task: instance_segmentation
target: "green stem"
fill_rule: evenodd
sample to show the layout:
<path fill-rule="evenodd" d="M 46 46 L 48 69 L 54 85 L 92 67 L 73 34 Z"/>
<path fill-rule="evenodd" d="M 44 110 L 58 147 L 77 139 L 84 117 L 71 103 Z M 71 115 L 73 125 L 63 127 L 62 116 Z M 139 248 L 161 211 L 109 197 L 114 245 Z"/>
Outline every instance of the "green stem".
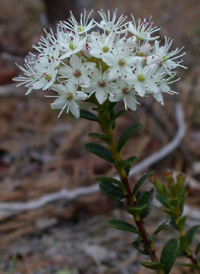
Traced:
<path fill-rule="evenodd" d="M 107 125 L 110 118 L 110 114 L 107 110 L 103 112 L 99 112 L 99 123 L 104 133 L 110 137 L 112 141 L 108 143 L 107 144 L 110 151 L 112 155 L 114 160 L 114 164 L 119 161 L 122 160 L 122 156 L 120 152 L 118 152 L 116 143 L 114 137 L 112 126 L 108 127 Z M 134 217 L 137 227 L 141 234 L 142 240 L 148 253 L 150 257 L 153 262 L 158 262 L 158 261 L 154 248 L 153 244 L 150 244 L 142 221 L 139 216 L 135 216 L 137 217 Z M 118 168 L 115 166 L 116 169 L 122 182 L 123 182 L 126 187 L 127 194 L 126 197 L 129 204 L 132 207 L 136 206 L 136 201 L 135 196 L 133 200 L 133 198 L 131 190 L 126 172 L 124 168 L 122 167 Z M 162 274 L 163 272 L 159 270 L 157 270 L 157 274 Z"/>

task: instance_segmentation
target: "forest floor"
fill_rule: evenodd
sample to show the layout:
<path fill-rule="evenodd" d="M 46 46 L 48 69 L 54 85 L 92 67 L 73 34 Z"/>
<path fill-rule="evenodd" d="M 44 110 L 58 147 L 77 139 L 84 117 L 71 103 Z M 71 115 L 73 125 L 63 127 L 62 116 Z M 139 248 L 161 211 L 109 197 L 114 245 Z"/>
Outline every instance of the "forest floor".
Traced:
<path fill-rule="evenodd" d="M 39 0 L 20 1 L 10 0 L 1 0 L 0 5 L 0 98 L 1 102 L 0 113 L 0 202 L 26 202 L 39 199 L 45 195 L 57 192 L 64 188 L 71 190 L 84 186 L 92 186 L 97 175 L 115 176 L 115 170 L 111 165 L 83 150 L 83 145 L 89 141 L 88 132 L 99 132 L 98 126 L 87 121 L 63 115 L 60 119 L 56 119 L 57 113 L 49 108 L 52 99 L 44 98 L 42 92 L 33 92 L 28 96 L 24 96 L 25 90 L 21 87 L 16 89 L 11 79 L 20 73 L 14 62 L 22 64 L 27 53 L 32 50 L 32 45 L 43 35 L 44 8 Z M 132 235 L 106 226 L 109 218 L 120 218 L 131 222 L 123 204 L 113 203 L 100 192 L 91 195 L 83 196 L 69 202 L 61 199 L 36 209 L 19 213 L 0 213 L 0 274 L 18 273 L 23 274 L 103 274 L 155 273 L 140 266 L 139 261 L 146 260 L 131 247 Z M 166 96 L 164 107 L 150 98 L 145 98 L 136 113 L 130 112 L 125 117 L 121 117 L 116 127 L 116 135 L 121 133 L 127 126 L 140 122 L 143 126 L 134 138 L 129 141 L 123 151 L 124 158 L 135 155 L 141 160 L 165 146 L 177 132 L 177 125 L 173 108 L 177 101 L 181 103 L 185 115 L 186 134 L 178 149 L 158 163 L 148 167 L 146 171 L 153 170 L 161 177 L 166 167 L 175 172 L 182 172 L 188 175 L 188 182 L 186 186 L 188 193 L 187 203 L 192 211 L 200 209 L 200 94 L 200 6 L 198 0 L 174 1 L 157 0 L 153 1 L 123 1 L 111 0 L 107 2 L 94 1 L 94 7 L 107 9 L 118 7 L 119 14 L 132 11 L 136 17 L 153 15 L 154 22 L 161 27 L 160 36 L 166 34 L 174 39 L 174 48 L 185 46 L 184 64 L 189 70 L 178 70 L 178 74 L 183 79 L 173 86 L 179 96 Z M 153 233 L 156 227 L 167 218 L 155 205 L 152 216 L 146 219 L 149 234 Z M 156 249 L 159 255 L 165 242 L 174 233 L 170 227 L 158 236 L 156 243 Z M 199 219 L 189 215 L 187 227 L 200 223 Z M 171 273 L 195 273 L 176 266 Z M 140 172 L 131 179 L 131 185 L 143 174 Z M 200 233 L 195 237 L 200 241 Z M 145 188 L 150 186 L 147 181 Z"/>

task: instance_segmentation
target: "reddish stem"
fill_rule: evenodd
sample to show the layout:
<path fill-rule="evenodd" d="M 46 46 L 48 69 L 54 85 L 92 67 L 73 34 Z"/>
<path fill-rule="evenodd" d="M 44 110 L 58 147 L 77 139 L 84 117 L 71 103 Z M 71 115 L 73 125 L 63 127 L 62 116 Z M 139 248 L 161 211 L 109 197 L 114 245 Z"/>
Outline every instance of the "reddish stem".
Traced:
<path fill-rule="evenodd" d="M 192 253 L 190 256 L 189 254 L 189 257 L 192 263 L 196 265 L 198 265 L 197 262 L 197 260 L 193 257 Z"/>
<path fill-rule="evenodd" d="M 149 241 L 146 234 L 145 228 L 144 228 L 142 220 L 141 219 L 137 221 L 135 220 L 137 227 L 140 232 L 142 236 L 143 242 L 148 253 L 150 257 L 153 262 L 158 262 L 158 260 L 154 250 L 151 249 Z M 133 199 L 130 187 L 127 176 L 126 178 L 122 180 L 122 181 L 126 187 L 127 193 L 127 198 L 129 205 L 133 207 L 136 206 L 136 202 Z"/>

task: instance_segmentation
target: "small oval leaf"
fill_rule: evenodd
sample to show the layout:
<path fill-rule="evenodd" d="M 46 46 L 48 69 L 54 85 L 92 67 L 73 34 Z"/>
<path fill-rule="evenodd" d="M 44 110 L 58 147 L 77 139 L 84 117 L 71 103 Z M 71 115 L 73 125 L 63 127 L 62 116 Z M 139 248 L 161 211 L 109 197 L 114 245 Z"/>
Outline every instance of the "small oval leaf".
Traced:
<path fill-rule="evenodd" d="M 195 251 L 196 257 L 197 255 L 200 251 L 200 243 L 198 243 L 196 247 Z"/>
<path fill-rule="evenodd" d="M 117 168 L 129 166 L 133 164 L 137 161 L 137 158 L 138 157 L 134 156 L 129 158 L 128 159 L 119 161 L 115 163 L 115 165 Z"/>
<path fill-rule="evenodd" d="M 128 112 L 125 110 L 123 110 L 121 111 L 116 114 L 108 121 L 107 126 L 107 127 L 111 127 L 117 118 L 121 116 L 123 116 Z"/>
<path fill-rule="evenodd" d="M 110 177 L 100 176 L 99 176 L 95 178 L 96 180 L 104 182 L 117 184 L 118 186 L 124 190 L 126 190 L 126 188 L 124 184 L 120 181 Z"/>
<path fill-rule="evenodd" d="M 120 152 L 123 147 L 128 140 L 142 125 L 138 123 L 134 125 L 125 130 L 122 134 L 118 142 L 117 147 L 118 151 Z"/>
<path fill-rule="evenodd" d="M 132 215 L 141 214 L 145 209 L 146 211 L 146 207 L 147 209 L 149 205 L 148 204 L 144 204 L 140 206 L 129 207 L 127 210 L 128 213 Z"/>
<path fill-rule="evenodd" d="M 102 112 L 108 109 L 106 106 L 100 106 L 98 107 L 94 107 L 91 109 L 98 112 Z"/>
<path fill-rule="evenodd" d="M 180 231 L 184 230 L 185 224 L 186 218 L 187 220 L 187 215 L 184 216 L 180 219 L 178 224 L 178 228 Z"/>
<path fill-rule="evenodd" d="M 136 240 L 132 242 L 132 244 L 136 249 L 138 252 L 144 255 L 149 255 L 147 251 L 143 242 L 141 242 L 139 238 L 136 238 Z"/>
<path fill-rule="evenodd" d="M 186 252 L 188 249 L 190 245 L 189 238 L 188 240 L 187 236 L 181 236 L 179 237 L 180 243 L 180 248 L 179 246 L 180 251 Z"/>
<path fill-rule="evenodd" d="M 158 270 L 158 271 L 163 269 L 164 267 L 164 265 L 162 263 L 158 262 L 140 262 L 141 265 L 149 269 Z"/>
<path fill-rule="evenodd" d="M 191 244 L 195 235 L 199 229 L 200 227 L 200 225 L 196 225 L 192 227 L 187 231 L 186 235 L 188 239 L 190 244 Z"/>
<path fill-rule="evenodd" d="M 152 236 L 152 240 L 154 240 L 157 234 L 158 236 L 159 232 L 160 232 L 170 224 L 171 220 L 172 219 L 169 219 L 164 222 L 159 226 L 158 227 L 155 231 Z"/>
<path fill-rule="evenodd" d="M 105 147 L 99 144 L 95 143 L 86 143 L 83 148 L 84 149 L 104 159 L 109 162 L 113 163 L 114 161 L 111 153 L 108 148 Z"/>
<path fill-rule="evenodd" d="M 179 247 L 179 239 L 175 237 L 176 238 L 171 238 L 165 245 L 162 251 L 160 262 L 165 265 L 163 269 L 165 274 L 166 274 L 170 273 L 172 266 L 173 266 L 178 253 Z"/>
<path fill-rule="evenodd" d="M 165 198 L 159 194 L 158 193 L 156 194 L 156 198 L 165 208 L 169 208 L 169 206 Z"/>
<path fill-rule="evenodd" d="M 148 204 L 148 207 L 140 213 L 140 218 L 143 219 L 149 214 L 152 206 L 152 201 L 154 197 L 155 189 L 156 188 L 152 188 L 148 191 L 144 191 L 140 194 L 138 199 L 137 200 L 136 206 L 141 206 L 145 204 Z"/>
<path fill-rule="evenodd" d="M 148 172 L 142 175 L 142 176 L 138 181 L 134 187 L 133 190 L 132 195 L 134 196 L 139 188 L 143 183 L 146 179 L 152 175 L 153 175 L 154 171 L 149 171 L 151 172 Z"/>
<path fill-rule="evenodd" d="M 115 219 L 110 220 L 108 221 L 108 225 L 117 229 L 120 230 L 132 232 L 138 234 L 140 234 L 140 232 L 132 225 L 124 221 Z"/>
<path fill-rule="evenodd" d="M 112 141 L 111 137 L 110 137 L 106 135 L 102 135 L 95 133 L 89 133 L 88 136 L 89 137 L 93 139 L 94 139 L 98 138 L 106 142 L 107 143 L 112 142 Z"/>
<path fill-rule="evenodd" d="M 125 197 L 123 192 L 121 188 L 117 187 L 112 184 L 108 184 L 105 182 L 100 182 L 99 187 L 102 192 L 109 197 L 119 202 L 120 201 Z"/>
<path fill-rule="evenodd" d="M 95 121 L 97 122 L 98 120 L 97 116 L 91 112 L 86 110 L 81 109 L 80 112 L 80 118 L 83 118 L 88 120 Z"/>
<path fill-rule="evenodd" d="M 198 265 L 186 263 L 176 263 L 176 265 L 187 267 L 189 267 L 193 269 L 198 270 L 200 271 L 200 266 Z"/>
<path fill-rule="evenodd" d="M 109 112 L 114 108 L 117 103 L 118 102 L 110 102 L 109 105 L 108 110 Z"/>

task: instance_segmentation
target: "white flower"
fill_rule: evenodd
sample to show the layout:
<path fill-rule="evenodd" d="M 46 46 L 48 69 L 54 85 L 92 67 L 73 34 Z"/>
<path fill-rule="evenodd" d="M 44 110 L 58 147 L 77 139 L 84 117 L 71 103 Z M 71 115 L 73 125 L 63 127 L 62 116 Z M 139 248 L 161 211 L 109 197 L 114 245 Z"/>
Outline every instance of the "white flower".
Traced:
<path fill-rule="evenodd" d="M 106 70 L 104 73 L 103 73 L 96 68 L 93 72 L 95 73 L 91 74 L 91 83 L 89 87 L 88 88 L 84 88 L 83 91 L 89 93 L 90 95 L 91 96 L 94 92 L 96 98 L 99 103 L 99 104 L 103 104 L 106 100 L 108 97 L 108 93 L 109 95 L 113 88 L 113 87 L 112 83 L 108 80 L 108 74 Z"/>
<path fill-rule="evenodd" d="M 145 40 L 149 41 L 158 39 L 159 37 L 160 36 L 151 37 L 151 34 L 159 30 L 161 28 L 153 27 L 154 23 L 152 22 L 151 21 L 151 17 L 148 21 L 145 17 L 144 19 L 140 18 L 138 20 L 138 25 L 136 24 L 134 16 L 131 14 L 133 21 L 134 22 L 130 22 L 127 28 L 131 33 L 135 35 L 138 40 Z"/>
<path fill-rule="evenodd" d="M 87 75 L 91 75 L 92 71 L 96 64 L 91 62 L 86 62 L 82 63 L 82 60 L 76 55 L 72 55 L 69 61 L 69 65 L 66 65 L 62 66 L 59 70 L 59 74 L 63 77 L 61 78 L 66 78 L 70 80 L 67 80 L 73 83 L 71 84 L 78 85 L 81 87 L 88 87 L 90 84 L 90 79 Z"/>
<path fill-rule="evenodd" d="M 155 76 L 155 80 L 157 85 L 159 89 L 159 92 L 157 93 L 152 92 L 152 90 L 148 90 L 148 88 L 146 94 L 153 94 L 154 98 L 163 105 L 164 105 L 164 102 L 162 93 L 167 93 L 172 95 L 175 94 L 179 94 L 171 89 L 169 85 L 179 80 L 180 78 L 173 80 L 171 80 L 175 77 L 176 73 L 172 73 L 174 74 L 170 77 L 166 78 L 166 73 L 164 72 L 162 73 L 162 69 L 160 69 Z M 159 73 L 160 71 L 161 73 Z"/>
<path fill-rule="evenodd" d="M 107 53 L 111 51 L 112 49 L 115 37 L 115 31 L 111 31 L 109 35 L 103 34 L 101 36 L 97 33 L 92 33 L 90 36 L 90 41 L 92 41 L 88 43 L 91 49 L 90 51 L 90 55 L 94 56 L 94 57 L 98 58 L 98 59 L 103 57 L 105 53 Z"/>
<path fill-rule="evenodd" d="M 125 81 L 121 80 L 116 80 L 115 88 L 113 89 L 112 93 L 109 97 L 109 100 L 112 102 L 117 102 L 121 100 L 123 100 L 125 107 L 126 111 L 128 108 L 134 111 L 137 109 L 137 104 L 139 104 L 136 99 L 136 94 L 134 86 L 131 86 L 125 83 Z"/>
<path fill-rule="evenodd" d="M 59 48 L 56 43 L 56 38 L 51 29 L 49 34 L 48 32 L 47 34 L 46 30 L 44 30 L 47 36 L 46 38 L 42 36 L 41 37 L 39 41 L 37 46 L 35 45 L 31 46 L 34 48 L 39 52 L 39 55 L 37 55 L 30 53 L 30 54 L 36 58 L 36 63 L 41 64 L 43 65 L 41 66 L 47 67 L 48 65 L 48 63 L 53 62 L 55 67 L 59 66 L 60 62 L 59 58 L 60 56 Z"/>
<path fill-rule="evenodd" d="M 134 85 L 135 89 L 139 95 L 143 97 L 145 95 L 146 91 L 147 88 L 153 92 L 157 93 L 159 92 L 159 88 L 157 86 L 153 77 L 154 74 L 157 68 L 155 67 L 157 66 L 152 66 L 148 65 L 143 67 L 143 63 L 140 61 L 138 59 L 135 63 L 135 68 L 130 75 L 129 73 L 125 79 L 125 81 L 129 84 Z"/>
<path fill-rule="evenodd" d="M 53 63 L 49 63 L 48 67 L 46 68 L 43 67 L 38 65 L 34 67 L 38 68 L 37 69 L 37 73 L 38 73 L 42 76 L 36 80 L 32 85 L 32 89 L 36 89 L 36 90 L 40 89 L 45 90 L 49 88 L 53 85 L 56 80 L 57 73 L 57 69 L 55 69 L 55 67 Z"/>
<path fill-rule="evenodd" d="M 178 56 L 176 56 L 183 48 L 183 47 L 180 49 L 177 48 L 176 50 L 169 52 L 169 50 L 173 41 L 174 40 L 171 40 L 165 36 L 165 45 L 160 47 L 159 46 L 159 42 L 157 41 L 155 41 L 155 55 L 159 56 L 161 60 L 160 64 L 161 63 L 164 69 L 166 69 L 169 74 L 171 75 L 170 70 L 171 70 L 179 66 L 180 67 L 186 68 L 187 67 L 181 65 L 179 64 L 183 61 L 175 62 L 174 60 L 185 55 L 185 52 L 184 52 Z"/>
<path fill-rule="evenodd" d="M 39 56 L 35 55 L 36 60 L 36 64 L 40 64 L 39 63 L 44 67 L 48 67 L 48 64 L 52 62 L 53 62 L 55 67 L 59 66 L 60 62 L 59 57 L 60 57 L 60 53 L 59 49 L 56 44 L 54 45 L 50 44 L 49 41 L 45 40 L 46 45 L 44 46 L 43 44 L 39 43 L 38 43 L 39 45 L 37 46 L 33 45 L 33 46 L 36 50 L 40 52 Z"/>
<path fill-rule="evenodd" d="M 158 55 L 156 54 L 152 54 L 154 55 L 147 56 L 146 61 L 147 65 L 158 64 L 160 64 L 162 62 L 162 58 Z"/>
<path fill-rule="evenodd" d="M 112 52 L 104 54 L 103 59 L 102 57 L 103 61 L 111 68 L 108 69 L 109 73 L 109 79 L 112 80 L 119 78 L 132 72 L 132 68 L 134 63 L 137 59 L 141 59 L 141 57 L 133 56 L 131 56 L 131 50 L 127 47 L 125 42 L 124 41 L 122 46 L 120 43 L 120 46 L 116 46 Z"/>
<path fill-rule="evenodd" d="M 114 22 L 116 21 L 117 8 L 113 13 L 112 18 L 111 20 L 110 13 L 109 9 L 108 11 L 108 16 L 106 16 L 106 15 L 102 9 L 99 11 L 98 11 L 101 17 L 102 17 L 102 22 L 101 20 L 100 24 L 96 22 L 96 25 L 100 28 L 104 30 L 108 34 L 112 31 L 116 31 L 116 33 L 122 33 L 126 31 L 121 29 L 128 23 L 123 23 L 127 18 L 127 16 L 121 15 L 117 21 L 118 22 Z"/>
<path fill-rule="evenodd" d="M 45 90 L 49 88 L 52 84 L 53 85 L 56 79 L 57 71 L 53 63 L 48 63 L 48 67 L 45 67 L 35 61 L 35 57 L 31 56 L 30 56 L 25 59 L 25 68 L 18 66 L 24 73 L 24 76 L 21 76 L 13 78 L 14 81 L 19 81 L 23 83 L 18 84 L 17 87 L 24 84 L 28 89 L 26 93 L 27 96 L 34 88 L 36 90 L 41 89 Z"/>
<path fill-rule="evenodd" d="M 83 100 L 87 99 L 87 95 L 83 92 L 79 91 L 76 90 L 76 86 L 68 82 L 67 84 L 61 84 L 53 85 L 52 88 L 54 90 L 60 95 L 56 96 L 45 96 L 48 97 L 57 97 L 57 99 L 51 104 L 51 108 L 54 109 L 61 109 L 60 114 L 59 112 L 58 119 L 60 116 L 66 107 L 67 109 L 67 111 L 65 112 L 69 113 L 69 111 L 77 118 L 81 117 L 80 116 L 80 109 L 79 105 L 77 101 Z"/>
<path fill-rule="evenodd" d="M 71 33 L 62 31 L 59 31 L 57 37 L 57 44 L 59 45 L 59 49 L 61 52 L 61 54 L 60 59 L 64 59 L 70 57 L 70 56 L 79 52 L 83 49 L 86 42 L 86 37 L 82 38 L 78 33 L 77 30 L 75 33 Z"/>
<path fill-rule="evenodd" d="M 70 18 L 67 20 L 70 22 L 66 22 L 66 21 L 60 23 L 60 26 L 64 28 L 74 32 L 76 31 L 80 34 L 86 33 L 95 26 L 94 21 L 94 19 L 92 19 L 88 24 L 89 18 L 90 16 L 93 11 L 92 9 L 87 17 L 87 14 L 86 9 L 84 9 L 84 11 L 80 16 L 80 22 L 77 22 L 77 21 L 72 12 L 71 10 L 70 13 Z"/>
<path fill-rule="evenodd" d="M 181 49 L 170 51 L 172 40 L 165 37 L 164 46 L 157 40 L 159 36 L 153 36 L 155 32 L 160 29 L 156 26 L 154 27 L 150 17 L 149 20 L 140 18 L 137 23 L 132 15 L 132 21 L 126 23 L 126 16 L 122 15 L 117 20 L 117 9 L 112 13 L 106 13 L 102 10 L 98 11 L 101 17 L 100 23 L 95 22 L 94 19 L 90 19 L 91 11 L 88 16 L 85 8 L 84 11 L 80 16 L 80 22 L 76 20 L 71 11 L 70 20 L 58 23 L 55 35 L 52 29 L 47 32 L 45 29 L 46 37 L 41 37 L 37 45 L 33 45 L 34 49 L 39 53 L 31 53 L 29 58 L 25 58 L 25 67 L 17 66 L 22 70 L 24 75 L 16 77 L 12 80 L 19 82 L 17 86 L 24 85 L 28 89 L 26 94 L 29 94 L 32 90 L 36 89 L 46 90 L 51 88 L 58 93 L 57 98 L 51 107 L 61 109 L 59 117 L 66 107 L 67 112 L 71 111 L 74 116 L 78 117 L 80 116 L 78 101 L 89 98 L 89 101 L 97 105 L 107 106 L 110 102 L 116 102 L 123 100 L 126 109 L 136 110 L 137 104 L 136 95 L 140 96 L 153 95 L 156 100 L 164 105 L 163 96 L 164 93 L 172 94 L 176 93 L 169 87 L 172 83 L 180 79 L 174 80 L 176 67 L 183 67 L 181 61 L 177 59 L 186 53 L 180 53 Z M 87 34 L 93 27 L 97 28 L 91 34 Z"/>

